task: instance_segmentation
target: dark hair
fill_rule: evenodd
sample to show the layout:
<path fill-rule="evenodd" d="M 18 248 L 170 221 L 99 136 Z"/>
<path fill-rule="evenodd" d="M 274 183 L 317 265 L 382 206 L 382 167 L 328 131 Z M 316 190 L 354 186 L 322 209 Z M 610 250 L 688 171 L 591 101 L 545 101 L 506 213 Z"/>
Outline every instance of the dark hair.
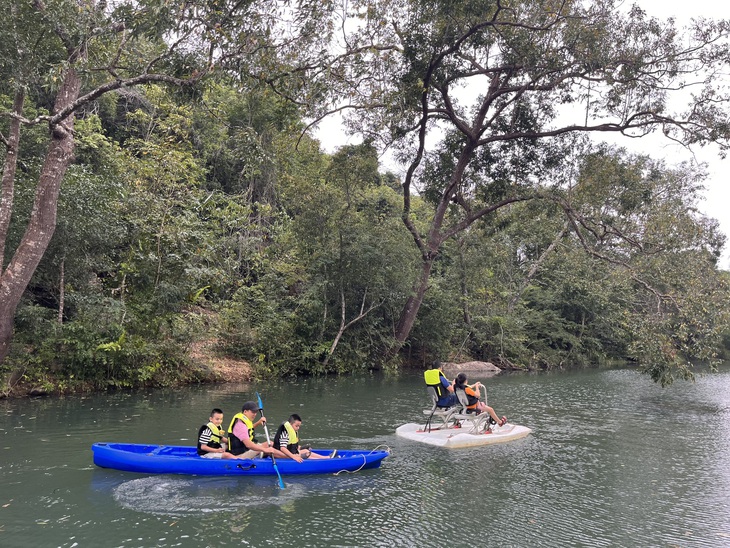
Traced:
<path fill-rule="evenodd" d="M 242 406 L 242 412 L 249 410 L 251 411 L 258 412 L 260 409 L 257 403 L 253 401 L 246 401 Z"/>
<path fill-rule="evenodd" d="M 467 380 L 467 376 L 465 373 L 461 372 L 457 375 L 456 380 L 456 382 L 459 384 L 464 384 Z"/>
<path fill-rule="evenodd" d="M 302 422 L 302 421 L 301 417 L 297 414 L 293 414 L 289 417 L 288 421 L 290 424 L 296 421 Z"/>
<path fill-rule="evenodd" d="M 434 360 L 433 363 L 433 369 L 439 369 L 441 368 L 441 364 L 440 360 Z"/>
<path fill-rule="evenodd" d="M 218 408 L 213 408 L 210 414 L 210 417 L 212 417 L 217 414 L 223 414 L 223 412 L 222 410 Z"/>

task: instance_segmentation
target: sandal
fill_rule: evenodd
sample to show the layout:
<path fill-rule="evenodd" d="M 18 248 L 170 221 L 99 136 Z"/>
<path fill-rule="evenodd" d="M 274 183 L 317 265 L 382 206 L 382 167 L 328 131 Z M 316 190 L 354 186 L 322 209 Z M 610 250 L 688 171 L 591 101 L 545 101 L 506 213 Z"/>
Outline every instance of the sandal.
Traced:
<path fill-rule="evenodd" d="M 506 416 L 502 416 L 499 425 L 500 427 L 505 425 L 507 423 L 507 419 Z"/>

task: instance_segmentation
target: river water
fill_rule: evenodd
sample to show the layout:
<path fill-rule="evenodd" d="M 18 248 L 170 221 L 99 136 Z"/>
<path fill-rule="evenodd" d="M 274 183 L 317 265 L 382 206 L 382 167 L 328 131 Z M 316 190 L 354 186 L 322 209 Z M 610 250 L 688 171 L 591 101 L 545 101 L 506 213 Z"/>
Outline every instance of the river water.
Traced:
<path fill-rule="evenodd" d="M 559 547 L 572 546 L 730 547 L 730 367 L 718 373 L 663 389 L 632 370 L 596 370 L 564 373 L 504 374 L 486 380 L 490 404 L 512 421 L 534 429 L 529 438 L 501 445 L 453 450 L 427 446 L 395 437 L 394 429 L 403 422 L 420 422 L 428 397 L 420 375 L 348 377 L 246 385 L 224 385 L 77 397 L 0 401 L 0 547 L 166 547 L 170 546 L 439 547 Z M 386 445 L 392 452 L 379 469 L 341 475 L 284 477 L 287 488 L 280 491 L 274 478 L 217 478 L 142 475 L 95 468 L 90 447 L 95 440 L 190 445 L 212 407 L 223 407 L 227 421 L 255 391 L 261 392 L 272 428 L 294 411 L 305 419 L 299 435 L 317 448 L 374 448 Z"/>

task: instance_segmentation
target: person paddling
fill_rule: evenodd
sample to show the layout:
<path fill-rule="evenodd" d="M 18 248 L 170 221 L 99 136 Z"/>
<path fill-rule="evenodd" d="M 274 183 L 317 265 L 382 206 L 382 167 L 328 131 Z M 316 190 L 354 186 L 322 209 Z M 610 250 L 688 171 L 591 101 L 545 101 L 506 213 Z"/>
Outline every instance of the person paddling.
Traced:
<path fill-rule="evenodd" d="M 283 453 L 273 448 L 269 442 L 258 443 L 254 431 L 255 427 L 265 423 L 267 419 L 262 415 L 255 423 L 254 420 L 260 409 L 257 403 L 253 401 L 248 401 L 243 404 L 241 413 L 237 413 L 233 418 L 229 426 L 228 431 L 230 443 L 230 447 L 229 451 L 234 455 L 240 455 L 240 458 L 251 459 L 273 454 L 277 458 L 286 458 Z"/>
<path fill-rule="evenodd" d="M 305 459 L 323 459 L 336 457 L 337 451 L 336 449 L 328 456 L 321 455 L 312 451 L 308 448 L 300 447 L 298 433 L 302 423 L 301 417 L 297 414 L 292 414 L 287 421 L 281 424 L 274 438 L 273 445 L 274 448 L 281 451 L 286 457 L 301 463 Z"/>

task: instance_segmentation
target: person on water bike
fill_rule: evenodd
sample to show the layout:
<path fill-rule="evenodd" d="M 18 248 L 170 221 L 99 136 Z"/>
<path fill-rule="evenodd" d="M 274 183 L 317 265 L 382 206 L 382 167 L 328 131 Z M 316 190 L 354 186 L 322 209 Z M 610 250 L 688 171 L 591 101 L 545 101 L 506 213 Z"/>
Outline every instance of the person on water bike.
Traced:
<path fill-rule="evenodd" d="M 287 421 L 281 424 L 274 438 L 273 445 L 274 448 L 281 451 L 286 457 L 301 463 L 305 458 L 320 459 L 334 458 L 337 453 L 336 449 L 328 456 L 321 455 L 312 451 L 309 447 L 300 447 L 298 434 L 302 423 L 301 417 L 296 414 L 292 414 Z"/>
<path fill-rule="evenodd" d="M 229 451 L 233 454 L 245 459 L 251 459 L 268 455 L 273 455 L 277 458 L 285 458 L 285 455 L 280 451 L 273 448 L 269 442 L 258 444 L 254 431 L 255 427 L 266 422 L 266 418 L 262 415 L 258 421 L 254 422 L 256 415 L 260 409 L 257 403 L 253 401 L 248 401 L 243 404 L 241 413 L 236 414 L 233 418 L 229 426 L 228 431 L 230 443 L 230 447 Z"/>
<path fill-rule="evenodd" d="M 440 361 L 437 360 L 433 362 L 433 367 L 424 372 L 424 376 L 426 384 L 434 388 L 438 396 L 437 406 L 441 408 L 447 408 L 455 406 L 459 403 L 457 396 L 454 393 L 454 388 L 449 380 L 444 375 Z"/>
<path fill-rule="evenodd" d="M 479 394 L 479 389 L 482 383 L 478 381 L 472 385 L 467 385 L 467 376 L 464 372 L 460 372 L 457 376 L 454 383 L 456 390 L 463 390 L 466 394 L 468 403 L 467 408 L 467 413 L 477 413 L 488 412 L 491 417 L 500 427 L 507 423 L 507 419 L 505 416 L 499 417 L 492 407 L 488 406 L 485 402 L 480 401 Z"/>

